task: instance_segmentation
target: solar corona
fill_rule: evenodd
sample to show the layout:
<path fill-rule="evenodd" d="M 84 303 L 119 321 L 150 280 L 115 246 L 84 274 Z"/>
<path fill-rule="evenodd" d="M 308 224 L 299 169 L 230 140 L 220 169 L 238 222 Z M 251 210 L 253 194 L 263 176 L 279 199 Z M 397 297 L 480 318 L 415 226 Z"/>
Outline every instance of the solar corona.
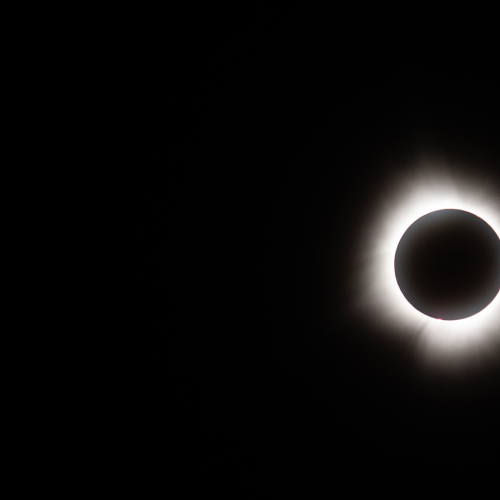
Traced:
<path fill-rule="evenodd" d="M 400 176 L 391 180 L 369 207 L 353 253 L 351 277 L 351 312 L 382 335 L 391 337 L 409 346 L 423 365 L 433 370 L 460 369 L 470 365 L 479 366 L 500 358 L 500 218 L 500 189 L 473 169 L 452 167 L 444 161 L 435 160 L 416 164 L 413 168 L 405 168 Z"/>

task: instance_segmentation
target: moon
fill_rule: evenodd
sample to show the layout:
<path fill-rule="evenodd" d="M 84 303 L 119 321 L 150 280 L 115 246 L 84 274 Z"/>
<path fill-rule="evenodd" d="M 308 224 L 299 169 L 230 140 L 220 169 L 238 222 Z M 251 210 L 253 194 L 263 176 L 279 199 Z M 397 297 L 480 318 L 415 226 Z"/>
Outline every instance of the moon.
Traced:
<path fill-rule="evenodd" d="M 474 315 L 481 311 L 493 301 L 500 288 L 500 240 L 493 229 L 482 219 L 467 211 L 452 209 L 444 209 L 429 213 L 416 220 L 405 232 L 399 242 L 395 256 L 394 265 L 397 283 L 406 300 L 417 310 L 430 317 L 443 320 L 460 320 Z"/>

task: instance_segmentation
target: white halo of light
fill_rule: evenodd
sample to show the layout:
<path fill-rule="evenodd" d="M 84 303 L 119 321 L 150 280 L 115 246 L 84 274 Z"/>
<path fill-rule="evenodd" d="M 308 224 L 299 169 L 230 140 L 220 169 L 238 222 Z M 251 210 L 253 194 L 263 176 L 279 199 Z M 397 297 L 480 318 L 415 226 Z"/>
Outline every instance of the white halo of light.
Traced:
<path fill-rule="evenodd" d="M 366 207 L 369 212 L 354 253 L 351 312 L 391 336 L 414 346 L 417 361 L 429 370 L 462 370 L 469 366 L 479 367 L 486 366 L 488 362 L 500 358 L 500 294 L 484 309 L 473 316 L 461 320 L 449 321 L 438 320 L 425 315 L 413 307 L 403 295 L 397 283 L 394 268 L 395 253 L 401 238 L 410 225 L 425 214 L 442 209 L 456 209 L 471 212 L 485 221 L 496 233 L 500 235 L 500 190 L 491 180 L 471 171 L 448 167 L 444 161 L 436 161 L 416 165 L 389 183 L 372 206 Z"/>

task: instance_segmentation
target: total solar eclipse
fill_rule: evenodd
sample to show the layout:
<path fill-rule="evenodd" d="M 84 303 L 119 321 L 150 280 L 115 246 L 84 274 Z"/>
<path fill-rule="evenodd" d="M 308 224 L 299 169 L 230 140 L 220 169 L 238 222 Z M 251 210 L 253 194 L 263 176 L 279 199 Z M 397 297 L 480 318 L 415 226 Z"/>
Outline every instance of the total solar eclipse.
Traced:
<path fill-rule="evenodd" d="M 394 261 L 394 266 L 397 283 L 406 300 L 416 309 L 422 313 L 433 318 L 445 320 L 460 320 L 474 315 L 486 308 L 498 294 L 500 287 L 500 240 L 495 232 L 484 220 L 469 212 L 453 209 L 433 211 L 419 218 L 406 230 L 398 244 Z"/>

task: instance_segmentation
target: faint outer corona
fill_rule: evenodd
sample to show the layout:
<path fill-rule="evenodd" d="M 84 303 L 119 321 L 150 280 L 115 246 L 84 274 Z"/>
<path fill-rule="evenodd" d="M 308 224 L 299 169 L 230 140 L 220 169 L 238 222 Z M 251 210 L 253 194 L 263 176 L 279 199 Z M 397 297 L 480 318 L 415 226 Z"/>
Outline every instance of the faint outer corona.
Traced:
<path fill-rule="evenodd" d="M 447 209 L 429 213 L 416 220 L 404 233 L 398 245 L 395 256 L 395 272 L 398 285 L 404 296 L 412 306 L 424 314 L 437 319 L 450 320 L 459 320 L 475 315 L 489 305 L 500 291 L 500 240 L 495 232 L 485 221 L 471 213 L 461 210 Z"/>

